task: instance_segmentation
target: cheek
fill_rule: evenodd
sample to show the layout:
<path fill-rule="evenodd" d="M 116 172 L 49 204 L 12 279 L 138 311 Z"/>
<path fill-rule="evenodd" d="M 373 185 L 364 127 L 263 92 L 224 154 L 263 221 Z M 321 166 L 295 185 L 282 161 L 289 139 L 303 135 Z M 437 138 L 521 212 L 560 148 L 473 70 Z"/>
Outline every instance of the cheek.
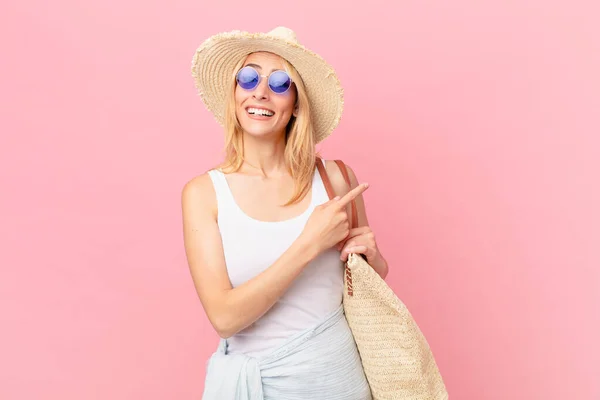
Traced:
<path fill-rule="evenodd" d="M 287 115 L 292 115 L 295 104 L 295 97 L 292 95 L 289 96 L 286 96 L 281 98 L 279 104 L 278 103 L 280 110 L 281 110 Z"/>
<path fill-rule="evenodd" d="M 236 108 L 240 106 L 240 105 L 243 101 L 245 97 L 244 96 L 244 92 L 238 87 L 237 86 L 234 92 L 234 96 L 236 104 Z"/>

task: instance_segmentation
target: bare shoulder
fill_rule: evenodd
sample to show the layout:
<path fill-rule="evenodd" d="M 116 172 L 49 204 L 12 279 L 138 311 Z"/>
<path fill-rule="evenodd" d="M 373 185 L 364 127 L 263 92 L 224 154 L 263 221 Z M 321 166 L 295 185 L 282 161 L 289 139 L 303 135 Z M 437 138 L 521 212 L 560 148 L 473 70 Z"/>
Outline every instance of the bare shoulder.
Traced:
<path fill-rule="evenodd" d="M 358 185 L 357 179 L 356 175 L 354 171 L 348 164 L 344 163 L 350 179 L 351 183 L 351 187 L 349 187 L 337 163 L 333 160 L 325 160 L 325 167 L 336 195 L 343 196 L 350 190 Z"/>
<path fill-rule="evenodd" d="M 211 178 L 207 172 L 191 179 L 183 185 L 181 197 L 182 207 L 184 214 L 209 214 L 216 217 L 217 209 L 217 203 L 215 190 Z"/>

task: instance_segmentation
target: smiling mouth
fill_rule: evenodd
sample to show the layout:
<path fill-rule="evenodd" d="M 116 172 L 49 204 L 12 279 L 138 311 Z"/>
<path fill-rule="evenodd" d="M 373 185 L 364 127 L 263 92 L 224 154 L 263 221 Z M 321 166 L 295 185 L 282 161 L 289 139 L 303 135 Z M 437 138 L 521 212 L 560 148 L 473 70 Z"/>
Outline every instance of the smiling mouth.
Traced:
<path fill-rule="evenodd" d="M 271 117 L 275 114 L 273 111 L 265 109 L 260 108 L 248 107 L 246 110 L 248 114 L 252 115 L 253 116 Z"/>

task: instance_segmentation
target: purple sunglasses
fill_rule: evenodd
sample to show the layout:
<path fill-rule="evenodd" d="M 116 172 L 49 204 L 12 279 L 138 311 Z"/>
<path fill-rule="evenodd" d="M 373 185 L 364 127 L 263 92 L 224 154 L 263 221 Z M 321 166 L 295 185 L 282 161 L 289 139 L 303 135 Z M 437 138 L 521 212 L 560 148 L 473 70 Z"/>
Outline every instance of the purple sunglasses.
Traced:
<path fill-rule="evenodd" d="M 241 68 L 236 75 L 236 80 L 239 86 L 246 90 L 252 90 L 256 88 L 260 82 L 262 78 L 267 76 L 261 75 L 256 69 L 250 66 L 246 66 Z M 288 73 L 282 70 L 275 70 L 268 77 L 268 85 L 271 91 L 277 94 L 282 94 L 288 91 L 292 84 L 292 80 Z"/>

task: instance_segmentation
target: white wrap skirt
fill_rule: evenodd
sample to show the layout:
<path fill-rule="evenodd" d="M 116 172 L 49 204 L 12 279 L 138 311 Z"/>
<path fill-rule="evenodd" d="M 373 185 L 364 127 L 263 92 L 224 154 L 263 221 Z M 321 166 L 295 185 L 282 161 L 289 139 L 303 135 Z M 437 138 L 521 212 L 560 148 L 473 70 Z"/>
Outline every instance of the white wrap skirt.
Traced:
<path fill-rule="evenodd" d="M 242 354 L 227 353 L 227 339 L 222 339 L 217 350 L 208 361 L 203 400 L 371 400 L 371 394 L 353 337 L 343 313 L 343 306 L 334 311 L 316 326 L 296 334 L 279 347 L 268 354 L 258 357 L 252 357 Z"/>

